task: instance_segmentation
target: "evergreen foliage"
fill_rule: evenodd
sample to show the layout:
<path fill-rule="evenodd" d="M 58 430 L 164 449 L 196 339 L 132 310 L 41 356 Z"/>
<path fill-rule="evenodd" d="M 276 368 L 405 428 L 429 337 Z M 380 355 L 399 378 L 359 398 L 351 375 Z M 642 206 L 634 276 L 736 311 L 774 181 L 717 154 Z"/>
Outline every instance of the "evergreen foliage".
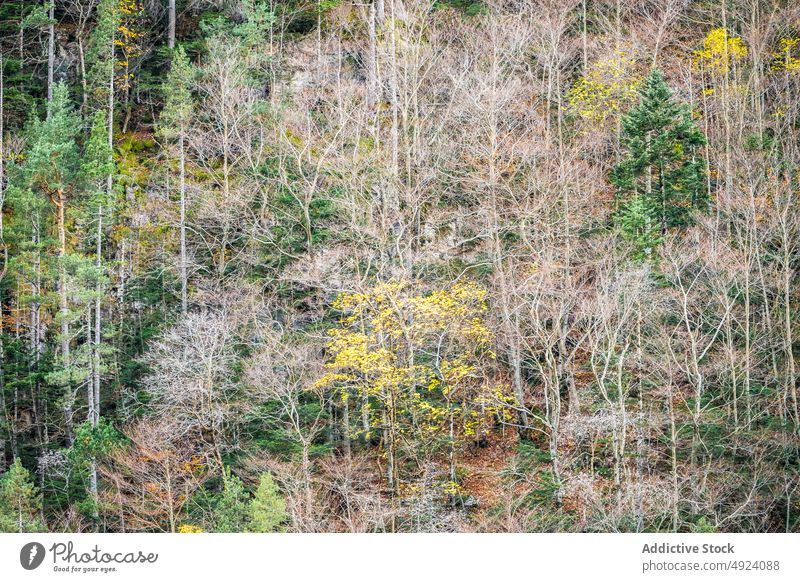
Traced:
<path fill-rule="evenodd" d="M 248 531 L 259 533 L 278 532 L 287 518 L 285 501 L 278 489 L 270 473 L 263 473 L 260 477 L 258 487 L 250 504 L 251 520 Z"/>
<path fill-rule="evenodd" d="M 622 131 L 620 142 L 624 158 L 611 170 L 610 179 L 616 190 L 617 218 L 625 237 L 635 241 L 637 253 L 652 252 L 656 234 L 664 235 L 669 229 L 691 225 L 693 211 L 707 209 L 710 202 L 707 189 L 707 171 L 701 149 L 707 141 L 693 122 L 689 108 L 676 102 L 660 71 L 653 70 L 641 87 L 639 104 L 622 118 Z"/>
<path fill-rule="evenodd" d="M 723 21 L 712 4 L 672 2 L 645 12 L 598 2 L 509 3 L 462 0 L 348 3 L 337 0 L 242 0 L 178 2 L 174 39 L 166 25 L 170 3 L 135 0 L 7 0 L 0 10 L 0 531 L 292 532 L 489 531 L 800 531 L 798 341 L 800 50 L 791 3 L 726 4 Z"/>
<path fill-rule="evenodd" d="M 0 477 L 0 532 L 9 533 L 29 533 L 45 531 L 41 518 L 41 495 L 33 483 L 29 471 L 23 467 L 18 457 L 5 474 Z"/>

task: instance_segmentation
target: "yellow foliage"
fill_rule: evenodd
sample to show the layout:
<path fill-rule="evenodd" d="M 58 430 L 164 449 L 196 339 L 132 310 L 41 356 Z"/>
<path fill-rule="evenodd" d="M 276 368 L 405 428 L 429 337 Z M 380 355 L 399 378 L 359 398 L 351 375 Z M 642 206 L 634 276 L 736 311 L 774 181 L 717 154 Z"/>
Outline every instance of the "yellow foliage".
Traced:
<path fill-rule="evenodd" d="M 615 117 L 635 99 L 641 79 L 634 72 L 635 61 L 622 51 L 617 51 L 614 56 L 599 61 L 589 66 L 584 75 L 569 90 L 566 97 L 569 111 L 593 123 L 601 123 L 611 117 Z"/>
<path fill-rule="evenodd" d="M 464 490 L 457 482 L 453 481 L 447 481 L 441 484 L 442 491 L 446 494 L 456 496 L 463 494 Z"/>
<path fill-rule="evenodd" d="M 438 406 L 423 399 L 419 393 L 414 393 L 414 397 L 410 403 L 409 411 L 416 415 L 417 424 L 413 429 L 424 435 L 434 435 L 446 429 L 445 422 L 448 418 L 450 413 L 456 411 L 455 409 L 451 410 L 443 406 Z"/>
<path fill-rule="evenodd" d="M 144 35 L 140 28 L 142 18 L 144 14 L 144 10 L 139 0 L 119 0 L 117 5 L 121 20 L 117 27 L 114 43 L 121 57 L 115 61 L 115 66 L 123 71 L 118 74 L 118 85 L 125 90 L 130 88 L 133 76 L 128 70 L 131 61 L 142 54 L 141 39 Z"/>
<path fill-rule="evenodd" d="M 487 433 L 495 419 L 498 418 L 504 422 L 509 422 L 513 420 L 512 408 L 516 403 L 516 398 L 506 393 L 510 390 L 508 386 L 499 386 L 492 389 L 487 389 L 478 396 L 475 400 L 476 409 L 471 411 L 466 417 L 464 423 L 464 435 L 469 436 L 476 436 Z"/>
<path fill-rule="evenodd" d="M 795 72 L 800 71 L 800 38 L 789 37 L 779 40 L 779 50 L 773 54 L 773 60 L 771 66 L 772 71 L 780 71 Z"/>
<path fill-rule="evenodd" d="M 703 49 L 694 51 L 694 57 L 693 61 L 695 65 L 711 72 L 721 74 L 727 73 L 731 64 L 747 56 L 748 50 L 740 37 L 730 37 L 725 28 L 717 28 L 710 30 L 703 42 Z"/>
<path fill-rule="evenodd" d="M 380 282 L 367 292 L 340 293 L 332 305 L 342 313 L 338 326 L 329 332 L 327 371 L 314 385 L 319 388 L 335 387 L 346 402 L 348 389 L 375 404 L 362 412 L 369 418 L 375 418 L 375 424 L 384 424 L 380 415 L 389 412 L 396 421 L 397 434 L 416 435 L 425 438 L 449 432 L 450 420 L 460 416 L 468 418 L 478 395 L 483 392 L 483 379 L 478 372 L 479 363 L 493 360 L 494 354 L 489 350 L 493 336 L 486 322 L 488 308 L 485 289 L 473 282 L 458 282 L 446 288 L 426 292 L 404 279 Z"/>
<path fill-rule="evenodd" d="M 177 533 L 204 533 L 204 530 L 198 526 L 191 524 L 182 524 L 177 528 Z"/>
<path fill-rule="evenodd" d="M 196 455 L 193 455 L 190 460 L 185 462 L 181 464 L 181 468 L 185 473 L 189 473 L 197 475 L 201 475 L 205 472 L 207 468 L 202 458 Z"/>
<path fill-rule="evenodd" d="M 135 15 L 142 11 L 136 0 L 120 0 L 118 6 L 121 14 L 126 15 Z"/>

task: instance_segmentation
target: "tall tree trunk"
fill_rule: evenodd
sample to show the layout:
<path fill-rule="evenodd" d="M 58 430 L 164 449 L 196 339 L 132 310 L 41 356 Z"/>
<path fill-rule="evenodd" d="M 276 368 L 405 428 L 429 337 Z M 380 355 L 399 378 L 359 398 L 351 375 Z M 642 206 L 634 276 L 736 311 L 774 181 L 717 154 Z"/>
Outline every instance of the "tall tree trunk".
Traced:
<path fill-rule="evenodd" d="M 668 401 L 668 408 L 670 423 L 670 450 L 671 470 L 672 492 L 672 531 L 677 533 L 678 529 L 679 509 L 678 463 L 677 458 L 677 442 L 676 419 L 673 401 L 672 380 L 670 380 L 670 390 L 667 395 Z"/>
<path fill-rule="evenodd" d="M 113 138 L 115 95 L 113 58 L 114 60 L 115 33 L 112 29 L 110 45 L 112 64 L 108 81 L 107 141 L 109 170 L 106 179 L 106 200 L 109 205 L 113 198 L 113 147 L 114 143 Z M 93 425 L 96 426 L 101 413 L 100 404 L 100 385 L 101 381 L 100 366 L 100 352 L 102 337 L 102 304 L 103 288 L 100 280 L 98 279 L 95 302 L 95 317 L 94 358 L 95 362 L 93 383 L 94 385 L 93 396 L 96 415 Z M 103 211 L 104 203 L 98 204 L 96 254 L 96 267 L 99 274 L 103 272 L 102 263 L 103 219 Z"/>
<path fill-rule="evenodd" d="M 188 290 L 186 228 L 186 199 L 185 176 L 185 149 L 184 130 L 182 126 L 179 138 L 179 179 L 180 201 L 180 267 L 181 289 L 181 311 L 183 315 L 186 315 L 188 307 Z"/>
<path fill-rule="evenodd" d="M 0 283 L 4 278 L 6 273 L 8 261 L 8 252 L 4 238 L 4 225 L 3 221 L 5 196 L 4 137 L 4 55 L 0 51 L 0 246 L 2 250 L 3 264 L 0 270 Z M 0 408 L 2 427 L 6 431 L 0 430 L 0 473 L 4 472 L 7 455 L 6 447 L 11 441 L 10 434 L 11 430 L 10 419 L 6 405 L 5 394 L 5 370 L 2 316 L 2 301 L 0 301 Z"/>
<path fill-rule="evenodd" d="M 94 429 L 98 426 L 100 414 L 100 367 L 101 363 L 100 354 L 101 330 L 101 301 L 102 283 L 98 280 L 94 305 L 94 337 L 89 329 L 89 336 L 92 343 L 92 377 L 89 383 L 87 396 L 88 404 L 88 419 Z M 93 456 L 90 461 L 89 472 L 89 492 L 94 504 L 92 508 L 92 515 L 96 523 L 99 519 L 98 506 L 98 485 L 96 461 Z M 96 265 L 99 278 L 102 266 L 102 212 L 103 204 L 98 204 L 96 255 Z M 91 328 L 91 316 L 89 322 Z"/>
<path fill-rule="evenodd" d="M 47 98 L 48 102 L 52 101 L 53 95 L 54 74 L 55 56 L 55 16 L 54 14 L 55 0 L 50 0 L 49 6 L 48 41 L 48 59 L 47 82 Z"/>
<path fill-rule="evenodd" d="M 175 46 L 176 34 L 176 0 L 169 0 L 169 13 L 168 36 L 168 48 L 173 50 Z"/>
<path fill-rule="evenodd" d="M 80 110 L 81 115 L 85 115 L 88 107 L 88 84 L 85 60 L 85 50 L 83 44 L 84 39 L 80 34 L 77 41 L 78 47 L 79 65 L 82 93 L 82 101 Z"/>
<path fill-rule="evenodd" d="M 390 8 L 391 12 L 389 32 L 390 36 L 390 70 L 388 82 L 389 86 L 391 103 L 391 130 L 390 134 L 391 144 L 391 182 L 388 188 L 388 197 L 385 210 L 386 215 L 392 218 L 388 224 L 392 224 L 397 220 L 400 206 L 398 193 L 399 187 L 399 106 L 397 47 L 397 30 L 395 14 L 395 0 L 391 0 Z"/>
<path fill-rule="evenodd" d="M 26 6 L 23 2 L 19 2 L 19 18 L 18 45 L 18 49 L 20 65 L 20 70 L 22 70 L 24 63 L 24 47 L 25 37 L 24 33 L 25 27 L 25 10 Z"/>
<path fill-rule="evenodd" d="M 100 383 L 101 379 L 100 366 L 101 330 L 102 322 L 101 318 L 102 314 L 101 309 L 101 296 L 103 289 L 102 282 L 98 280 L 96 288 L 96 295 L 94 303 L 94 327 L 93 350 L 93 372 L 91 398 L 90 407 L 94 412 L 91 418 L 92 426 L 97 426 L 100 414 Z M 102 273 L 102 222 L 103 204 L 98 205 L 96 255 L 96 265 L 98 276 Z"/>
<path fill-rule="evenodd" d="M 792 294 L 793 288 L 792 284 L 791 249 L 790 235 L 784 227 L 783 254 L 783 278 L 784 326 L 786 350 L 787 372 L 787 391 L 791 406 L 791 413 L 795 430 L 800 429 L 800 416 L 798 412 L 797 379 L 794 352 L 792 313 Z"/>
<path fill-rule="evenodd" d="M 378 100 L 377 61 L 376 14 L 375 2 L 369 5 L 368 24 L 368 45 L 366 58 L 367 78 L 367 90 L 366 105 L 369 112 L 373 113 Z"/>
<path fill-rule="evenodd" d="M 34 382 L 31 387 L 32 394 L 31 396 L 39 446 L 48 440 L 42 432 L 46 430 L 45 415 L 39 405 L 39 396 L 41 392 L 41 376 L 39 372 L 43 348 L 41 337 L 41 305 L 39 299 L 41 295 L 41 260 L 40 237 L 41 221 L 40 215 L 37 211 L 34 216 L 32 242 L 34 250 L 33 269 L 32 294 L 35 298 L 30 307 L 30 324 L 31 329 L 30 348 L 34 358 L 33 367 Z M 16 386 L 15 388 L 15 421 L 18 420 L 17 403 L 18 399 Z"/>
<path fill-rule="evenodd" d="M 59 188 L 56 193 L 57 226 L 59 243 L 59 290 L 59 309 L 61 338 L 60 336 L 61 362 L 64 372 L 68 373 L 70 366 L 70 334 L 66 266 L 65 262 L 66 256 L 66 227 L 65 222 L 66 194 L 63 188 Z M 74 439 L 73 422 L 73 402 L 72 381 L 67 377 L 64 404 L 65 426 L 67 441 L 71 445 Z"/>
<path fill-rule="evenodd" d="M 582 58 L 583 72 L 585 75 L 588 68 L 588 54 L 587 31 L 587 0 L 582 0 Z"/>

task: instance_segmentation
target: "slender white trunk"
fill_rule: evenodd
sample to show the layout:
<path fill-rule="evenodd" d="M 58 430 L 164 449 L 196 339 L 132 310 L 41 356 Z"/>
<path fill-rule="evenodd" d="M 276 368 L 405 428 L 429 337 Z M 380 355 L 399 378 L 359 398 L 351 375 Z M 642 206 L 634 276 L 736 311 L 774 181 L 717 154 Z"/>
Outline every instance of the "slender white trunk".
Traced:
<path fill-rule="evenodd" d="M 368 23 L 368 38 L 369 40 L 366 59 L 367 77 L 367 96 L 366 103 L 368 111 L 372 113 L 378 101 L 377 62 L 376 16 L 375 4 L 371 3 L 369 8 Z"/>
<path fill-rule="evenodd" d="M 59 188 L 56 193 L 57 226 L 59 243 L 59 252 L 58 256 L 59 262 L 59 303 L 60 329 L 61 335 L 60 339 L 61 363 L 64 372 L 68 373 L 71 365 L 70 358 L 70 331 L 66 267 L 65 263 L 66 257 L 66 226 L 65 222 L 66 200 L 66 193 L 63 188 Z M 64 402 L 65 425 L 68 443 L 72 444 L 74 438 L 73 429 L 73 400 L 72 381 L 68 378 L 65 383 L 66 391 Z"/>
<path fill-rule="evenodd" d="M 184 316 L 187 312 L 188 298 L 187 254 L 186 241 L 186 200 L 185 177 L 185 162 L 184 131 L 182 127 L 179 139 L 179 178 L 180 200 L 180 266 L 181 288 L 181 311 Z"/>
<path fill-rule="evenodd" d="M 176 30 L 176 0 L 169 0 L 169 14 L 168 37 L 168 48 L 172 50 L 175 46 Z"/>
<path fill-rule="evenodd" d="M 0 281 L 4 279 L 8 262 L 8 254 L 4 239 L 4 226 L 3 219 L 5 195 L 4 182 L 4 56 L 0 51 L 0 244 L 3 254 L 3 265 L 0 271 Z M 4 368 L 4 346 L 2 342 L 2 307 L 0 303 L 0 409 L 2 413 L 5 426 L 9 434 L 11 434 L 11 427 L 5 399 Z M 6 448 L 8 443 L 11 439 L 6 440 L 6 433 L 0 432 L 0 474 L 5 470 Z"/>
<path fill-rule="evenodd" d="M 54 74 L 55 56 L 55 38 L 54 15 L 55 0 L 50 0 L 49 9 L 48 40 L 48 62 L 47 85 L 47 96 L 48 102 L 52 101 L 53 95 Z"/>

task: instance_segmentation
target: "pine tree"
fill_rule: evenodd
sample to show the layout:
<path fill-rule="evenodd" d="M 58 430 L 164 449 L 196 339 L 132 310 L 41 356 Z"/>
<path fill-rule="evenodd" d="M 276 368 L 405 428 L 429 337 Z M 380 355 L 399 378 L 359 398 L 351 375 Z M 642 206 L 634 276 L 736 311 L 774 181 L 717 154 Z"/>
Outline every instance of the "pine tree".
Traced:
<path fill-rule="evenodd" d="M 114 98 L 115 52 L 117 30 L 120 24 L 120 12 L 117 0 L 101 0 L 97 9 L 97 21 L 89 40 L 89 49 L 87 53 L 87 81 L 89 88 L 90 98 L 97 107 L 103 107 L 107 102 L 113 104 Z"/>
<path fill-rule="evenodd" d="M 235 533 L 245 531 L 249 518 L 248 506 L 249 496 L 241 480 L 230 472 L 230 469 L 226 467 L 223 476 L 223 490 L 215 505 L 214 514 L 214 533 Z"/>
<path fill-rule="evenodd" d="M 105 182 L 108 172 L 113 170 L 113 163 L 110 159 L 111 153 L 107 139 L 107 115 L 103 109 L 99 109 L 94 116 L 89 138 L 85 144 L 80 168 L 80 172 L 82 181 L 81 185 L 94 199 L 93 203 L 108 203 L 103 198 L 106 194 Z"/>
<path fill-rule="evenodd" d="M 165 101 L 160 120 L 159 132 L 164 139 L 175 144 L 179 167 L 180 221 L 179 225 L 180 245 L 180 257 L 179 268 L 181 284 L 181 312 L 185 315 L 187 311 L 188 299 L 188 275 L 186 239 L 186 212 L 187 208 L 186 191 L 186 151 L 185 142 L 193 108 L 192 85 L 195 72 L 183 48 L 179 46 L 174 55 L 164 88 Z"/>
<path fill-rule="evenodd" d="M 80 128 L 79 119 L 72 110 L 66 85 L 60 83 L 54 87 L 53 99 L 49 101 L 46 121 L 34 119 L 29 125 L 30 146 L 21 176 L 22 190 L 47 199 L 51 202 L 56 214 L 58 282 L 61 368 L 52 380 L 65 388 L 62 406 L 64 411 L 66 432 L 68 441 L 72 440 L 74 393 L 72 389 L 70 342 L 70 323 L 72 317 L 69 308 L 69 293 L 67 287 L 67 275 L 69 260 L 67 256 L 67 205 L 76 189 L 80 173 L 80 153 L 76 141 Z"/>
<path fill-rule="evenodd" d="M 658 231 L 658 218 L 643 196 L 637 195 L 619 209 L 618 221 L 623 239 L 631 242 L 634 248 L 632 257 L 637 260 L 651 260 L 654 256 L 653 251 L 661 240 Z"/>
<path fill-rule="evenodd" d="M 635 213 L 642 219 L 645 214 L 652 215 L 661 234 L 672 228 L 685 226 L 691 223 L 693 209 L 706 209 L 709 203 L 706 187 L 706 166 L 699 149 L 705 144 L 705 138 L 693 122 L 688 107 L 674 101 L 672 93 L 659 71 L 653 70 L 641 88 L 639 104 L 629 113 L 623 117 L 620 143 L 624 151 L 624 158 L 611 172 L 610 181 L 616 187 L 617 217 L 619 223 L 626 215 L 629 229 Z M 630 236 L 636 231 L 643 233 L 641 225 L 627 232 Z M 630 208 L 629 204 L 636 204 L 637 208 Z"/>
<path fill-rule="evenodd" d="M 57 239 L 56 248 L 42 242 L 37 243 L 36 251 L 51 249 L 56 256 L 53 262 L 57 272 L 58 304 L 57 321 L 60 327 L 59 366 L 49 370 L 44 376 L 49 383 L 63 389 L 62 405 L 64 410 L 67 441 L 72 442 L 75 386 L 87 384 L 89 417 L 95 424 L 99 414 L 99 386 L 90 380 L 93 368 L 99 370 L 99 347 L 89 347 L 90 341 L 73 348 L 72 343 L 77 343 L 70 330 L 88 327 L 78 323 L 81 314 L 88 314 L 89 307 L 104 293 L 102 266 L 74 251 L 68 243 L 67 228 L 70 223 L 79 223 L 89 232 L 92 220 L 99 219 L 103 207 L 109 207 L 104 181 L 112 165 L 105 137 L 106 115 L 101 111 L 96 114 L 91 133 L 83 148 L 79 143 L 81 124 L 71 105 L 66 85 L 60 84 L 55 87 L 53 100 L 48 104 L 48 117 L 44 120 L 33 118 L 28 124 L 29 146 L 22 164 L 13 168 L 10 202 L 16 213 L 23 212 L 35 217 L 45 214 L 48 206 L 54 210 Z"/>
<path fill-rule="evenodd" d="M 107 279 L 103 262 L 103 252 L 104 226 L 109 218 L 114 206 L 113 193 L 109 185 L 109 176 L 113 175 L 114 167 L 111 147 L 107 135 L 108 123 L 105 111 L 101 109 L 95 113 L 90 135 L 83 149 L 80 170 L 80 184 L 82 191 L 81 209 L 86 232 L 95 231 L 94 240 L 86 236 L 87 242 L 93 242 L 92 248 L 85 248 L 86 255 L 94 254 L 94 265 L 86 268 L 92 280 L 87 282 L 94 289 L 94 335 L 91 350 L 92 385 L 89 390 L 90 398 L 94 401 L 89 402 L 89 419 L 96 427 L 100 414 L 101 333 L 101 305 L 105 296 Z"/>
<path fill-rule="evenodd" d="M 286 505 L 270 473 L 263 473 L 260 478 L 259 486 L 251 503 L 251 523 L 248 531 L 262 533 L 279 531 L 281 525 L 286 519 Z"/>
<path fill-rule="evenodd" d="M 18 457 L 6 473 L 0 479 L 0 532 L 9 533 L 21 533 L 40 532 L 45 530 L 40 517 L 42 501 L 39 492 L 33 483 L 29 471 L 23 467 Z"/>

